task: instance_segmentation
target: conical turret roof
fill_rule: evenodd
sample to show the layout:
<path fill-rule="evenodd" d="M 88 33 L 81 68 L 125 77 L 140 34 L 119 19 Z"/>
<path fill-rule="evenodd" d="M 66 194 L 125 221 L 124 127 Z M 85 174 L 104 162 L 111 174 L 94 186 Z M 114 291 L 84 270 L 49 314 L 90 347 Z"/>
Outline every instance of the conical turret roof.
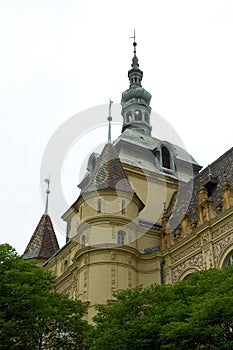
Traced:
<path fill-rule="evenodd" d="M 118 190 L 130 193 L 135 193 L 131 186 L 128 179 L 127 175 L 122 166 L 121 162 L 117 153 L 114 147 L 111 143 L 105 144 L 105 146 L 97 162 L 96 166 L 92 175 L 86 186 L 82 190 L 81 194 L 105 189 L 111 189 Z"/>
<path fill-rule="evenodd" d="M 27 246 L 23 255 L 24 259 L 49 259 L 53 254 L 59 250 L 59 247 L 55 232 L 54 231 L 51 219 L 48 214 L 43 214 L 30 240 Z"/>

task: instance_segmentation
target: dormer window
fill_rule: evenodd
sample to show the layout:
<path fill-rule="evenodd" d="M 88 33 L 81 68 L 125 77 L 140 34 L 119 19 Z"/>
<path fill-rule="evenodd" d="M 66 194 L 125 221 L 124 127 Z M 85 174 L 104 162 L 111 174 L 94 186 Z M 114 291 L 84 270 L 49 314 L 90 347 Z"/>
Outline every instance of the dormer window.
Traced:
<path fill-rule="evenodd" d="M 172 148 L 173 147 L 169 145 L 169 147 L 166 146 L 162 143 L 157 146 L 157 147 L 153 152 L 155 156 L 155 163 L 158 168 L 162 171 L 169 173 L 173 173 L 175 170 L 174 156 L 174 152 Z"/>
<path fill-rule="evenodd" d="M 171 164 L 170 153 L 166 147 L 164 146 L 163 145 L 161 150 L 162 154 L 162 165 L 164 168 L 171 169 Z"/>
<path fill-rule="evenodd" d="M 212 195 L 215 190 L 216 192 L 217 182 L 217 178 L 212 175 L 211 166 L 210 164 L 208 167 L 208 172 L 209 172 L 207 181 L 204 183 L 204 187 L 208 190 L 208 197 L 209 199 Z"/>

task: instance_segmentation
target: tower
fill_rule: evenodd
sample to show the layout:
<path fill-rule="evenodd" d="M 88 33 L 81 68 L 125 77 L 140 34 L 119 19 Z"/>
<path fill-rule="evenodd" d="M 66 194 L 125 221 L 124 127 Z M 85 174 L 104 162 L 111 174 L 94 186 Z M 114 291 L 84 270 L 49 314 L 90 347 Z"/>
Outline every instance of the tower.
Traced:
<path fill-rule="evenodd" d="M 71 298 L 77 298 L 89 304 L 88 318 L 90 321 L 95 313 L 95 305 L 101 303 L 111 303 L 114 298 L 114 292 L 120 289 L 162 282 L 161 268 L 164 259 L 160 252 L 161 240 L 161 222 L 164 202 L 169 203 L 179 185 L 179 178 L 184 184 L 190 177 L 190 169 L 197 171 L 200 167 L 188 153 L 177 146 L 165 141 L 158 140 L 151 135 L 150 115 L 151 109 L 150 104 L 151 94 L 144 89 L 141 84 L 143 73 L 139 68 L 138 59 L 136 53 L 136 43 L 134 34 L 134 53 L 131 68 L 128 73 L 130 84 L 129 89 L 123 92 L 121 101 L 123 122 L 122 132 L 115 141 L 111 143 L 111 100 L 109 107 L 109 125 L 108 142 L 104 147 L 100 155 L 93 153 L 88 160 L 88 172 L 79 185 L 81 191 L 79 197 L 61 217 L 67 222 L 66 245 L 44 264 L 45 268 L 53 272 L 57 279 L 56 290 L 70 295 Z"/>
<path fill-rule="evenodd" d="M 122 93 L 121 103 L 122 107 L 123 124 L 122 131 L 128 128 L 135 130 L 143 134 L 151 135 L 150 114 L 151 110 L 150 103 L 151 98 L 151 94 L 143 88 L 141 84 L 143 73 L 139 68 L 138 58 L 136 54 L 136 50 L 137 44 L 135 40 L 135 30 L 134 32 L 134 40 L 133 44 L 134 48 L 134 53 L 131 66 L 132 67 L 128 72 L 128 76 L 130 83 L 129 89 L 128 89 Z"/>

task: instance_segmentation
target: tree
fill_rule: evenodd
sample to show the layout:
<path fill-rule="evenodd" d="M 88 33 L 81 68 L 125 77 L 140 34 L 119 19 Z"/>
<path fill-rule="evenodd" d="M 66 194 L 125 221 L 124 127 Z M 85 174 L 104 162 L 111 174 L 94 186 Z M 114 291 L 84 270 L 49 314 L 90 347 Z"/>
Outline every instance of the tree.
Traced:
<path fill-rule="evenodd" d="M 139 287 L 116 293 L 116 303 L 109 305 L 97 305 L 97 314 L 94 319 L 95 325 L 91 335 L 91 350 L 98 350 L 119 350 L 161 350 L 185 350 L 190 349 L 201 350 L 228 350 L 233 349 L 233 267 L 229 267 L 222 270 L 213 269 L 192 274 L 187 280 L 171 285 L 155 285 L 145 288 Z"/>
<path fill-rule="evenodd" d="M 24 350 L 47 349 L 70 349 L 85 349 L 84 336 L 88 328 L 87 322 L 83 320 L 86 310 L 86 306 L 79 301 L 70 300 L 68 296 L 56 293 L 52 291 L 54 286 L 54 279 L 50 273 L 46 272 L 34 262 L 25 261 L 22 257 L 20 257 L 12 247 L 6 244 L 0 245 L 0 349 Z"/>

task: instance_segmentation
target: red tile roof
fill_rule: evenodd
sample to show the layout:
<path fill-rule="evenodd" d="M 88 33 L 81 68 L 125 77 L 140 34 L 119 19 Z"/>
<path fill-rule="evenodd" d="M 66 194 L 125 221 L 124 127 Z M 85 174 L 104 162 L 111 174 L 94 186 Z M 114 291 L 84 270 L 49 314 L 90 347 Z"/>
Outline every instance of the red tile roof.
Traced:
<path fill-rule="evenodd" d="M 128 179 L 127 175 L 122 166 L 121 162 L 117 153 L 114 147 L 111 143 L 105 144 L 105 146 L 98 160 L 95 168 L 92 175 L 91 175 L 90 179 L 86 185 L 82 190 L 81 194 L 86 192 L 90 192 L 109 188 L 110 189 L 120 190 L 126 192 L 131 193 L 135 193 L 131 186 Z"/>
<path fill-rule="evenodd" d="M 41 218 L 28 244 L 23 255 L 24 259 L 46 259 L 50 258 L 53 254 L 59 250 L 59 247 L 55 232 L 54 231 L 51 219 L 48 214 L 44 214 Z"/>

